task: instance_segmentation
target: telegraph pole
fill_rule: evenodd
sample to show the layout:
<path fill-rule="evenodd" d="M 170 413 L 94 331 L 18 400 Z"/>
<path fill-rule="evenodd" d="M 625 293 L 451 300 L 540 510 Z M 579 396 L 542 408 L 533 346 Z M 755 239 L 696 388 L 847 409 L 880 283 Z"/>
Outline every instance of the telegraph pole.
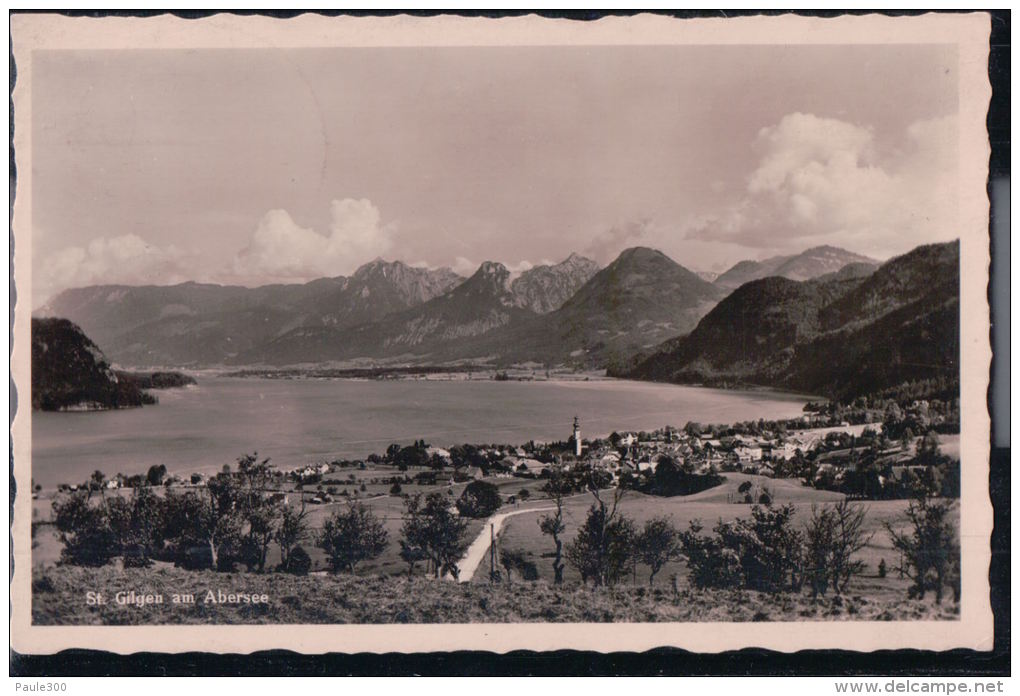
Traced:
<path fill-rule="evenodd" d="M 494 523 L 490 523 L 490 570 L 489 581 L 491 585 L 494 581 L 495 575 L 494 567 L 495 559 L 495 548 L 494 527 Z"/>

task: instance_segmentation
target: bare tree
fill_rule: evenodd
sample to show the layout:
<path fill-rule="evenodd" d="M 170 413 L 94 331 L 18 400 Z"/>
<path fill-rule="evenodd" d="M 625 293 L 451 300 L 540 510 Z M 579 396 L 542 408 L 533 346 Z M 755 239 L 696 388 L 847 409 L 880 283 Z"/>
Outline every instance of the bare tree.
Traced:
<path fill-rule="evenodd" d="M 953 505 L 952 500 L 934 500 L 922 492 L 909 504 L 906 514 L 909 525 L 908 531 L 900 531 L 890 523 L 885 524 L 894 547 L 901 552 L 900 570 L 914 582 L 909 591 L 909 597 L 923 598 L 927 590 L 934 590 L 936 603 L 941 603 L 945 585 L 953 585 L 954 597 L 958 596 L 957 579 L 953 577 L 953 566 L 959 563 L 959 546 L 951 516 Z"/>
<path fill-rule="evenodd" d="M 555 513 L 551 515 L 545 515 L 539 518 L 538 523 L 543 534 L 551 536 L 555 545 L 555 554 L 553 562 L 554 578 L 554 584 L 562 584 L 564 566 L 562 553 L 563 549 L 563 541 L 561 537 L 566 528 L 563 518 L 563 499 L 568 489 L 561 466 L 555 466 L 546 488 L 556 507 Z"/>
<path fill-rule="evenodd" d="M 836 595 L 840 595 L 846 591 L 852 577 L 861 573 L 865 567 L 863 562 L 852 558 L 869 543 L 873 535 L 864 533 L 864 524 L 867 510 L 864 506 L 852 504 L 844 500 L 834 506 L 819 508 L 813 505 L 812 518 L 807 529 L 805 549 L 805 574 L 812 590 L 812 596 L 824 595 L 831 586 Z"/>

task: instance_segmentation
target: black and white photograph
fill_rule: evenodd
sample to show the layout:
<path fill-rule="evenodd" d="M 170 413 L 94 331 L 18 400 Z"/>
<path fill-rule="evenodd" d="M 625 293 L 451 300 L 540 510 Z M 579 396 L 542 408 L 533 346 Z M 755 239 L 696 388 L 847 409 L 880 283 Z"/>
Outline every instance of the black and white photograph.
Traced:
<path fill-rule="evenodd" d="M 185 626 L 224 626 L 226 645 L 292 646 L 294 627 L 345 627 L 348 645 L 384 645 L 389 635 L 431 625 L 504 625 L 542 647 L 579 640 L 677 644 L 696 650 L 747 644 L 967 648 L 992 639 L 988 592 L 988 326 L 987 74 L 987 15 L 826 19 L 780 17 L 711 22 L 631 17 L 573 27 L 550 19 L 212 17 L 199 19 L 14 17 L 16 192 L 14 266 L 15 475 L 15 634 L 61 635 L 56 650 L 104 633 L 38 633 L 39 628 L 147 626 L 181 638 L 171 649 L 220 650 Z"/>

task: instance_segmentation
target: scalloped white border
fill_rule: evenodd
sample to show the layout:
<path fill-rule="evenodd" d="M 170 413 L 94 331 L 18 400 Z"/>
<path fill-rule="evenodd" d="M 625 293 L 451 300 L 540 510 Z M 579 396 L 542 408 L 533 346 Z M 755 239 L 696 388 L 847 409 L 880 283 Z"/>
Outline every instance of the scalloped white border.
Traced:
<path fill-rule="evenodd" d="M 563 649 L 640 651 L 670 645 L 704 653 L 755 646 L 790 652 L 811 647 L 868 650 L 906 647 L 939 650 L 960 647 L 991 650 L 993 634 L 988 575 L 992 511 L 987 488 L 990 422 L 986 401 L 991 355 L 987 294 L 989 270 L 989 205 L 986 193 L 989 149 L 985 122 L 991 91 L 987 76 L 989 17 L 984 13 L 928 15 L 900 18 L 872 15 L 824 19 L 795 16 L 679 20 L 655 15 L 604 18 L 594 22 L 545 19 L 534 16 L 496 19 L 445 17 L 328 18 L 309 14 L 286 20 L 221 14 L 196 21 L 165 16 L 150 18 L 71 18 L 49 15 L 14 15 L 9 23 L 18 75 L 15 90 L 15 150 L 18 178 L 13 220 L 15 278 L 18 290 L 11 370 L 22 406 L 30 401 L 29 337 L 32 239 L 31 124 L 32 51 L 36 49 L 219 48 L 278 48 L 324 46 L 418 46 L 709 44 L 892 44 L 949 43 L 958 45 L 960 78 L 961 385 L 963 476 L 961 502 L 962 515 L 963 591 L 960 622 L 875 622 L 397 625 L 65 627 L 31 626 L 30 497 L 18 496 L 14 506 L 13 535 L 15 568 L 12 584 L 11 647 L 21 653 L 42 654 L 77 647 L 128 653 L 139 651 L 176 652 L 182 651 L 241 652 L 280 648 L 306 653 L 473 650 Z M 19 407 L 12 430 L 17 489 L 28 490 L 31 477 L 31 410 Z"/>

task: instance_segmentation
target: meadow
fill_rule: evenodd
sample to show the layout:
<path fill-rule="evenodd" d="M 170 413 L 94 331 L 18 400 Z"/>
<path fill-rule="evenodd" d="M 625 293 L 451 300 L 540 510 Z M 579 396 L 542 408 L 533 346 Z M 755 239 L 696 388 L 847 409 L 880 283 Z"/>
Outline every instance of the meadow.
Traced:
<path fill-rule="evenodd" d="M 683 559 L 667 563 L 649 587 L 647 566 L 637 565 L 632 575 L 612 589 L 591 590 L 582 586 L 577 571 L 567 564 L 562 587 L 552 585 L 553 540 L 540 532 L 538 521 L 553 503 L 540 489 L 544 481 L 515 478 L 489 478 L 505 497 L 528 488 L 528 501 L 503 506 L 499 512 L 520 513 L 507 518 L 497 540 L 498 549 L 520 551 L 538 568 L 538 581 L 526 582 L 517 576 L 493 585 L 489 581 L 489 554 L 485 555 L 469 583 L 407 576 L 407 565 L 398 557 L 404 498 L 388 494 L 389 484 L 369 483 L 359 497 L 385 523 L 390 543 L 381 556 L 358 566 L 356 575 L 328 574 L 324 555 L 311 539 L 303 545 L 313 558 L 313 574 L 302 578 L 280 573 L 184 571 L 162 561 L 147 569 L 122 569 L 118 563 L 98 570 L 58 565 L 60 546 L 51 524 L 36 525 L 33 550 L 34 618 L 38 623 L 357 623 L 491 621 L 720 621 L 956 618 L 951 600 L 936 608 L 930 596 L 923 601 L 907 600 L 908 580 L 897 573 L 898 558 L 884 524 L 905 529 L 906 500 L 864 502 L 869 543 L 856 557 L 866 564 L 863 573 L 853 579 L 845 597 L 810 599 L 806 593 L 770 595 L 744 591 L 700 590 L 691 586 Z M 620 511 L 640 526 L 650 518 L 664 516 L 682 530 L 698 519 L 708 532 L 717 522 L 750 516 L 751 508 L 738 489 L 747 481 L 755 497 L 767 489 L 775 503 L 795 505 L 794 527 L 803 529 L 810 520 L 813 506 L 831 505 L 842 499 L 842 494 L 808 488 L 795 481 L 728 472 L 722 485 L 687 497 L 661 498 L 628 490 L 620 500 Z M 264 591 L 273 598 L 268 606 L 231 607 L 218 605 L 129 607 L 85 605 L 83 587 L 99 587 L 109 594 L 124 591 L 168 593 L 243 586 Z M 594 499 L 589 492 L 564 498 L 565 543 L 569 543 L 580 528 Z M 328 504 L 307 506 L 313 535 L 328 516 L 348 503 L 344 499 Z M 430 487 L 404 486 L 405 493 L 452 491 L 451 499 L 460 495 L 466 483 Z M 470 520 L 466 540 L 487 534 L 486 520 Z M 48 519 L 49 500 L 35 500 L 37 521 Z M 357 478 L 371 481 L 382 472 L 360 471 Z M 275 544 L 268 565 L 273 568 L 279 559 Z M 880 578 L 878 566 L 884 559 L 888 572 Z"/>
<path fill-rule="evenodd" d="M 770 595 L 746 591 L 681 589 L 676 593 L 664 587 L 622 586 L 594 591 L 571 582 L 558 588 L 544 581 L 491 586 L 414 577 L 259 574 L 190 571 L 159 565 L 144 569 L 61 567 L 34 570 L 32 620 L 38 625 L 280 624 L 483 623 L 532 622 L 584 622 L 829 621 L 958 620 L 958 608 L 949 601 L 937 607 L 930 595 L 925 600 L 885 599 L 857 593 L 813 600 L 804 595 Z M 269 595 L 266 604 L 233 604 L 205 603 L 208 590 Z M 116 593 L 133 591 L 136 595 L 161 594 L 164 603 L 143 605 L 117 604 Z M 106 604 L 89 606 L 85 592 L 90 588 L 102 588 Z M 173 604 L 173 593 L 194 595 L 195 603 Z"/>

